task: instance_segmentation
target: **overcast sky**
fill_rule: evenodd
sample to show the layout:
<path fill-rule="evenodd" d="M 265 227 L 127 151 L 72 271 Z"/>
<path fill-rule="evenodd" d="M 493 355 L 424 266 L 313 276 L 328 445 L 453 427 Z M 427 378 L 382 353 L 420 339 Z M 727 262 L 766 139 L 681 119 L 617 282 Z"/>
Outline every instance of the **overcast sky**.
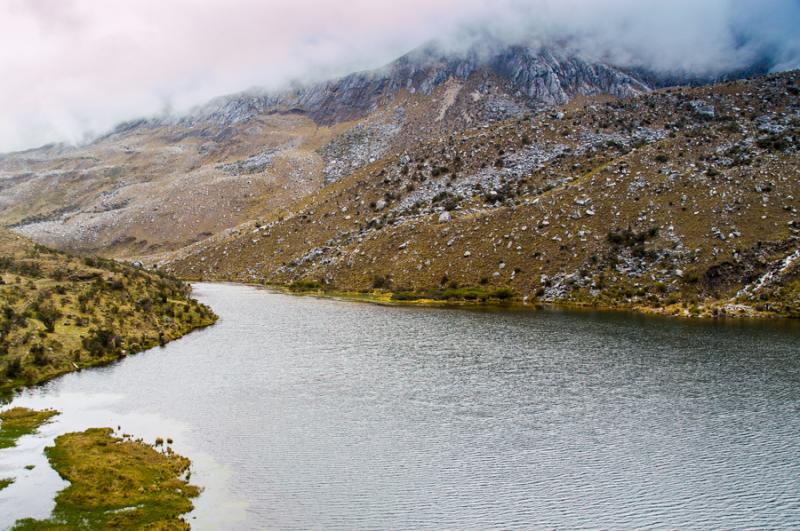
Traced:
<path fill-rule="evenodd" d="M 800 0 L 285 0 L 0 0 L 0 152 L 28 148 L 54 141 L 78 142 L 123 120 L 169 112 L 182 112 L 215 96 L 255 87 L 278 88 L 290 81 L 322 79 L 384 64 L 432 38 L 442 39 L 457 50 L 485 33 L 510 41 L 545 41 L 568 36 L 582 51 L 625 65 L 643 65 L 664 70 L 685 70 L 697 73 L 740 67 L 767 50 L 776 60 L 778 70 L 800 67 Z"/>

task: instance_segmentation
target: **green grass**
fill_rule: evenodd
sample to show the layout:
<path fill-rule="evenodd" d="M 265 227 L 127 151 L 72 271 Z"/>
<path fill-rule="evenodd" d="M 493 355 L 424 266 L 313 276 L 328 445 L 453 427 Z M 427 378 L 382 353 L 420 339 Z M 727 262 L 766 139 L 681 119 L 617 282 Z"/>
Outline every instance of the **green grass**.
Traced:
<path fill-rule="evenodd" d="M 16 446 L 16 442 L 21 437 L 33 433 L 43 424 L 59 412 L 51 410 L 38 411 L 21 407 L 16 407 L 0 413 L 0 449 Z"/>
<path fill-rule="evenodd" d="M 0 478 L 0 491 L 1 491 L 9 486 L 14 483 L 15 480 L 12 478 Z"/>
<path fill-rule="evenodd" d="M 114 437 L 112 428 L 94 428 L 82 432 L 64 434 L 55 439 L 55 445 L 45 450 L 50 464 L 70 485 L 56 496 L 56 505 L 50 518 L 46 520 L 25 519 L 18 521 L 13 529 L 20 530 L 61 529 L 109 529 L 122 530 L 145 529 L 188 529 L 189 525 L 180 517 L 193 509 L 191 499 L 201 491 L 183 478 L 190 465 L 189 460 L 167 449 L 163 453 L 142 442 Z"/>
<path fill-rule="evenodd" d="M 309 280 L 298 280 L 293 282 L 288 286 L 291 291 L 295 292 L 318 291 L 322 289 L 323 287 L 321 283 L 317 281 Z"/>
<path fill-rule="evenodd" d="M 505 287 L 492 290 L 488 290 L 480 287 L 465 287 L 463 288 L 451 288 L 436 290 L 410 291 L 398 291 L 393 293 L 391 299 L 395 301 L 416 301 L 420 300 L 486 302 L 491 300 L 498 301 L 507 301 L 514 298 L 515 292 L 510 288 Z"/>
<path fill-rule="evenodd" d="M 51 250 L 0 230 L 0 395 L 8 395 L 16 388 L 35 385 L 65 373 L 93 366 L 107 364 L 124 356 L 177 339 L 194 329 L 212 324 L 217 319 L 211 310 L 190 297 L 190 287 L 178 280 L 109 260 L 89 257 L 82 258 Z"/>

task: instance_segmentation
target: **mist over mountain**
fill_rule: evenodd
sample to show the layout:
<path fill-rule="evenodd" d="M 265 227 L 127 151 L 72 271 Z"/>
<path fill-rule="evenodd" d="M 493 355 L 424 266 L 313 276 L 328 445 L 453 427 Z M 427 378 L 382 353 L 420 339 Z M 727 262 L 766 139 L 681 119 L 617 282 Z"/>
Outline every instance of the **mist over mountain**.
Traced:
<path fill-rule="evenodd" d="M 564 54 L 625 69 L 652 84 L 719 79 L 738 73 L 786 70 L 800 65 L 800 8 L 795 0 L 676 2 L 608 0 L 602 2 L 535 0 L 367 2 L 276 1 L 267 3 L 242 0 L 198 4 L 182 0 L 165 5 L 149 0 L 133 3 L 110 1 L 98 7 L 86 0 L 40 1 L 9 2 L 0 7 L 0 43 L 7 52 L 0 61 L 7 80 L 0 89 L 0 152 L 28 148 L 54 141 L 81 142 L 111 129 L 116 123 L 144 116 L 179 115 L 220 95 L 235 93 L 253 87 L 280 94 L 289 86 L 306 86 L 387 64 L 423 43 L 436 40 L 447 57 L 472 56 L 477 48 L 489 56 L 508 46 L 561 49 Z"/>
<path fill-rule="evenodd" d="M 800 314 L 800 0 L 0 0 L 0 396 L 0 529 L 212 529 L 409 527 L 614 527 L 788 528 L 800 521 L 800 497 L 796 491 Z"/>

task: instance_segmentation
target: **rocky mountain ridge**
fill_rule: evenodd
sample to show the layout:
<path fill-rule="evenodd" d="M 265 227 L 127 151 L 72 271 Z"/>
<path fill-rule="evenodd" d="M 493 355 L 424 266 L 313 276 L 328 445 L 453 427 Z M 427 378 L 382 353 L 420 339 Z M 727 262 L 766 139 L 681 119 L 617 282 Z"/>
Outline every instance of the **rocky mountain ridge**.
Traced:
<path fill-rule="evenodd" d="M 632 75 L 606 63 L 593 63 L 574 55 L 551 48 L 532 48 L 524 46 L 501 47 L 490 53 L 477 47 L 453 55 L 443 51 L 434 43 L 413 51 L 380 69 L 355 73 L 328 82 L 312 84 L 277 94 L 243 94 L 220 98 L 196 110 L 183 120 L 194 124 L 209 122 L 224 124 L 238 123 L 267 112 L 296 112 L 309 115 L 317 123 L 328 124 L 362 118 L 374 111 L 384 102 L 402 91 L 431 95 L 435 89 L 449 80 L 466 81 L 477 74 L 485 84 L 499 78 L 508 96 L 531 108 L 567 103 L 574 96 L 604 94 L 620 97 L 627 97 L 646 92 L 651 88 Z"/>
<path fill-rule="evenodd" d="M 784 74 L 699 88 L 666 89 L 635 98 L 592 101 L 446 135 L 369 164 L 285 210 L 183 250 L 161 265 L 186 278 L 220 279 L 389 295 L 399 300 L 481 298 L 497 293 L 523 300 L 638 308 L 684 315 L 722 313 L 800 315 L 800 226 L 799 209 L 800 85 L 797 71 Z"/>
<path fill-rule="evenodd" d="M 610 65 L 592 63 L 551 50 L 521 47 L 499 48 L 488 54 L 475 49 L 454 56 L 430 45 L 410 53 L 382 69 L 358 73 L 280 94 L 243 94 L 219 99 L 183 117 L 132 120 L 87 145 L 74 147 L 57 145 L 5 155 L 0 161 L 0 222 L 45 244 L 77 252 L 132 258 L 173 251 L 300 199 L 374 161 L 453 131 L 525 115 L 572 98 L 600 94 L 625 97 L 648 91 L 647 86 Z"/>
<path fill-rule="evenodd" d="M 455 55 L 424 47 L 377 71 L 362 73 L 280 94 L 248 94 L 219 99 L 183 118 L 134 121 L 83 147 L 50 146 L 0 158 L 0 222 L 33 239 L 58 248 L 161 265 L 183 277 L 304 285 L 413 298 L 497 292 L 524 300 L 640 306 L 685 312 L 709 310 L 741 298 L 765 297 L 776 313 L 794 313 L 793 291 L 780 291 L 793 277 L 797 261 L 791 258 L 797 229 L 796 206 L 797 75 L 790 73 L 705 87 L 658 90 L 622 69 L 545 49 L 513 47 Z M 692 301 L 693 307 L 674 309 L 674 301 Z"/>

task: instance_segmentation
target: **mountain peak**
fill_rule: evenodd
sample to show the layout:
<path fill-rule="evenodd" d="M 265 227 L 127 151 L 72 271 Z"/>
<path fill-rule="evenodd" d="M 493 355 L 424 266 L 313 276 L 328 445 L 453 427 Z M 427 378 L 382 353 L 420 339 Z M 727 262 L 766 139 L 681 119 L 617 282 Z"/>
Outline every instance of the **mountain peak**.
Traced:
<path fill-rule="evenodd" d="M 251 92 L 220 98 L 196 110 L 187 118 L 190 122 L 239 123 L 265 112 L 298 112 L 306 114 L 318 123 L 329 124 L 361 118 L 376 109 L 381 102 L 394 97 L 401 92 L 429 94 L 452 78 L 460 82 L 476 81 L 478 93 L 493 86 L 523 107 L 534 108 L 565 103 L 574 96 L 605 94 L 621 97 L 627 97 L 650 91 L 649 85 L 634 75 L 607 63 L 590 61 L 563 49 L 522 45 L 506 46 L 495 43 L 490 46 L 475 46 L 459 51 L 449 50 L 438 42 L 429 42 L 381 68 L 354 73 L 335 80 L 302 86 L 293 90 L 270 94 Z"/>

